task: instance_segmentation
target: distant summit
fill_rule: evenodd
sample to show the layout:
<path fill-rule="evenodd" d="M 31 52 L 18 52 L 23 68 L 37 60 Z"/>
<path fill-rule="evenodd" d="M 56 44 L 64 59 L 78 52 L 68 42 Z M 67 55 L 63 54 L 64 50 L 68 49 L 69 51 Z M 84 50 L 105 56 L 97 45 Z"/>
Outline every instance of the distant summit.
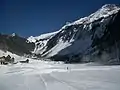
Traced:
<path fill-rule="evenodd" d="M 112 10 L 115 9 L 120 8 L 120 5 L 118 4 L 106 4 L 101 7 L 103 8 Z"/>
<path fill-rule="evenodd" d="M 13 37 L 17 35 L 16 33 L 12 33 L 11 37 L 12 36 Z"/>

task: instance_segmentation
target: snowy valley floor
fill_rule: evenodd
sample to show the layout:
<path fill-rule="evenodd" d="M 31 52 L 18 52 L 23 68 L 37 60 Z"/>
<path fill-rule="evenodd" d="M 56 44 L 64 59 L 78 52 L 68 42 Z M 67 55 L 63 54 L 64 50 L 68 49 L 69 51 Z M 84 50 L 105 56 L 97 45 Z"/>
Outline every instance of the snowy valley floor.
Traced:
<path fill-rule="evenodd" d="M 28 64 L 21 64 L 19 63 L 15 65 L 4 66 L 0 66 L 0 90 L 120 90 L 120 66 L 94 66 L 83 64 L 63 64 L 59 64 L 52 62 L 36 61 L 32 61 Z M 68 71 L 67 69 L 68 66 Z"/>

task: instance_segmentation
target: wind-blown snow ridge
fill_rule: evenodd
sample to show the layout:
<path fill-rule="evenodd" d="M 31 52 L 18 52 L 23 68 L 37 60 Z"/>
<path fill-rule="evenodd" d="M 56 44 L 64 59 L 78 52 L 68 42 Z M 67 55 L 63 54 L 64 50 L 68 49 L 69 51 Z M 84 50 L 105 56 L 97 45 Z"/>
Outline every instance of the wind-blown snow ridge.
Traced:
<path fill-rule="evenodd" d="M 36 42 L 38 40 L 42 39 L 46 39 L 50 38 L 50 37 L 55 35 L 55 34 L 59 32 L 59 31 L 54 32 L 50 33 L 42 34 L 39 36 L 32 37 L 34 36 L 27 37 L 29 38 L 27 40 L 30 42 Z"/>

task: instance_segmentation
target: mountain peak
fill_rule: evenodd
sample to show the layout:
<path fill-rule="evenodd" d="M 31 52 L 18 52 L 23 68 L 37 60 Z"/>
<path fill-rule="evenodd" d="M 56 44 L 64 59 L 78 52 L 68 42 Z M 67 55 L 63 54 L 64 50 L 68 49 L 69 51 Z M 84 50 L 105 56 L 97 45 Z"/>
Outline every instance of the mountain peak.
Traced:
<path fill-rule="evenodd" d="M 72 23 L 73 24 L 79 24 L 86 23 L 90 23 L 101 18 L 104 18 L 116 13 L 120 10 L 120 6 L 115 4 L 106 4 L 104 5 L 99 9 L 95 12 L 87 17 L 81 18 L 78 20 Z"/>
<path fill-rule="evenodd" d="M 106 4 L 101 7 L 105 9 L 111 9 L 109 10 L 114 9 L 120 8 L 120 6 L 116 4 Z"/>
<path fill-rule="evenodd" d="M 120 9 L 120 7 L 118 5 L 114 4 L 106 4 L 102 6 L 99 10 L 94 13 L 90 15 L 90 17 L 94 18 L 98 19 L 96 18 L 107 17 L 118 12 Z"/>

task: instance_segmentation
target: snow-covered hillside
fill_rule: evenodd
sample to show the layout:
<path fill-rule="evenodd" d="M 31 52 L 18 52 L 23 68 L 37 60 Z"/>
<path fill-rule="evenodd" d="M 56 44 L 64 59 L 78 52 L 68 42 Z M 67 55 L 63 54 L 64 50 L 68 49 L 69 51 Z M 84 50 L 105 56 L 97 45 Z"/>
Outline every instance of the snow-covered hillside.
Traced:
<path fill-rule="evenodd" d="M 99 10 L 92 14 L 87 17 L 83 18 L 80 19 L 74 22 L 66 24 L 66 25 L 62 27 L 59 31 L 54 34 L 46 34 L 44 35 L 48 37 L 47 40 L 45 36 L 43 39 L 44 34 L 38 37 L 31 37 L 27 39 L 31 42 L 35 42 L 36 45 L 33 53 L 38 54 L 39 54 L 44 57 L 64 56 L 70 57 L 75 55 L 79 55 L 81 54 L 83 55 L 91 52 L 95 50 L 93 49 L 96 49 L 97 45 L 101 44 L 100 43 L 96 41 L 101 41 L 102 44 L 108 45 L 109 48 L 109 43 L 105 41 L 106 39 L 106 37 L 109 38 L 108 41 L 111 42 L 111 40 L 108 33 L 109 31 L 112 32 L 118 32 L 117 30 L 119 30 L 119 23 L 120 11 L 120 7 L 114 4 L 107 4 L 103 6 L 99 9 Z M 112 30 L 110 29 L 114 27 L 116 28 L 116 31 L 113 28 Z M 104 47 L 103 47 L 104 49 L 106 48 Z M 105 40 L 103 40 L 104 38 Z M 115 23 L 117 24 L 114 24 Z M 100 40 L 97 40 L 98 39 Z"/>

